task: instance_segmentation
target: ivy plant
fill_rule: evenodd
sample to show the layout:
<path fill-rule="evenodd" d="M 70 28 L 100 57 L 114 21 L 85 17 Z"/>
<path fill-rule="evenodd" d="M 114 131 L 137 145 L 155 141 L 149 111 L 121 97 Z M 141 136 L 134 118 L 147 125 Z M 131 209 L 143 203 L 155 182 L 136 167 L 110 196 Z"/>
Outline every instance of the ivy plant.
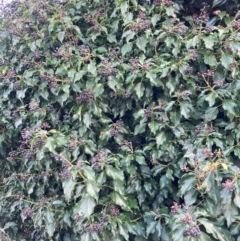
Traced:
<path fill-rule="evenodd" d="M 0 240 L 23 241 L 31 240 L 40 241 L 101 241 L 105 240 L 132 241 L 183 241 L 187 240 L 226 241 L 240 240 L 240 168 L 240 103 L 240 74 L 239 70 L 240 52 L 240 22 L 239 1 L 209 0 L 205 2 L 194 0 L 144 0 L 14 0 L 2 7 L 0 17 L 0 186 Z"/>

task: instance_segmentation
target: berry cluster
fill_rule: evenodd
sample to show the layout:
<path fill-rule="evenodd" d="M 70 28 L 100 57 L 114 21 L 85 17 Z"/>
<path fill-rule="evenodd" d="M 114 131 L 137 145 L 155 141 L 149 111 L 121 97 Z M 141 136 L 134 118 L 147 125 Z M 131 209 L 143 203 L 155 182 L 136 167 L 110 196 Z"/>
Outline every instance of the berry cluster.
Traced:
<path fill-rule="evenodd" d="M 16 81 L 13 85 L 13 89 L 16 90 L 20 90 L 21 88 L 21 86 L 20 81 Z"/>
<path fill-rule="evenodd" d="M 50 129 L 51 127 L 49 123 L 47 122 L 43 122 L 41 126 L 42 129 L 47 130 L 45 129 Z"/>
<path fill-rule="evenodd" d="M 115 205 L 111 205 L 109 208 L 110 214 L 111 216 L 115 216 L 114 217 L 119 215 L 120 211 Z"/>
<path fill-rule="evenodd" d="M 29 105 L 28 106 L 30 111 L 35 111 L 39 109 L 39 107 L 38 103 L 37 103 L 33 101 L 34 102 L 29 103 Z"/>
<path fill-rule="evenodd" d="M 28 207 L 26 209 L 25 207 L 22 211 L 23 216 L 28 217 L 32 217 L 34 213 L 32 208 Z"/>
<path fill-rule="evenodd" d="M 29 141 L 34 137 L 35 131 L 34 129 L 26 128 L 21 131 L 21 136 L 23 140 Z"/>
<path fill-rule="evenodd" d="M 180 26 L 177 26 L 171 30 L 176 33 L 177 33 L 181 36 L 185 36 L 187 31 L 187 27 L 183 25 L 178 25 Z"/>
<path fill-rule="evenodd" d="M 39 51 L 38 49 L 36 50 L 35 50 L 34 54 L 34 58 L 35 60 L 39 60 L 43 55 L 42 56 L 42 51 Z"/>
<path fill-rule="evenodd" d="M 147 117 L 151 117 L 153 113 L 151 109 L 151 108 L 148 107 L 147 109 L 144 109 L 144 115 Z"/>
<path fill-rule="evenodd" d="M 203 74 L 203 75 L 205 78 L 208 77 L 213 77 L 215 74 L 216 73 L 212 70 L 206 70 L 208 71 Z"/>
<path fill-rule="evenodd" d="M 191 60 L 195 61 L 196 60 L 198 55 L 197 56 L 197 51 L 195 49 L 192 49 L 188 50 L 188 58 Z"/>
<path fill-rule="evenodd" d="M 222 187 L 226 189 L 227 191 L 232 192 L 236 189 L 236 187 L 233 181 L 229 179 L 227 179 L 223 184 L 222 182 Z"/>
<path fill-rule="evenodd" d="M 181 205 L 177 205 L 179 204 L 175 202 L 173 202 L 173 206 L 171 206 L 170 210 L 171 208 L 171 213 L 174 215 L 178 213 L 179 213 L 180 209 L 181 209 Z"/>
<path fill-rule="evenodd" d="M 212 151 L 206 148 L 203 150 L 203 152 L 204 156 L 208 158 L 212 158 L 214 155 Z"/>
<path fill-rule="evenodd" d="M 181 167 L 181 171 L 185 172 L 189 172 L 190 168 L 189 170 L 189 167 L 188 167 L 185 165 Z"/>
<path fill-rule="evenodd" d="M 222 87 L 223 85 L 223 81 L 221 80 L 217 80 L 213 81 L 214 86 L 218 87 Z"/>
<path fill-rule="evenodd" d="M 60 161 L 62 164 L 62 168 L 66 169 L 70 167 L 70 164 L 68 162 L 62 155 L 58 154 L 55 158 L 56 161 Z"/>
<path fill-rule="evenodd" d="M 181 217 L 181 222 L 185 224 L 189 224 L 192 223 L 192 218 L 190 214 L 188 212 L 187 215 L 186 213 L 182 219 Z"/>
<path fill-rule="evenodd" d="M 96 232 L 97 233 L 102 231 L 104 226 L 104 224 L 100 222 L 92 224 L 90 224 L 90 225 L 86 227 L 86 231 L 89 232 Z"/>
<path fill-rule="evenodd" d="M 77 141 L 76 140 L 75 136 L 71 135 L 68 140 L 67 142 L 67 146 L 66 147 L 69 152 L 73 152 L 76 148 Z"/>
<path fill-rule="evenodd" d="M 140 12 L 138 15 L 138 17 L 137 22 L 131 24 L 129 27 L 133 32 L 141 32 L 145 31 L 150 28 L 150 21 L 146 19 L 146 17 L 144 12 Z"/>
<path fill-rule="evenodd" d="M 131 57 L 130 60 L 130 70 L 132 74 L 133 72 L 133 74 L 137 72 L 138 70 L 142 69 L 144 71 L 149 71 L 150 69 L 150 67 L 148 63 L 144 63 L 141 65 L 139 61 L 139 58 L 137 57 Z"/>
<path fill-rule="evenodd" d="M 78 213 L 75 213 L 73 218 L 74 218 L 75 221 L 80 222 L 84 219 L 84 217 Z"/>
<path fill-rule="evenodd" d="M 164 122 L 164 123 L 169 121 L 169 120 L 168 116 L 164 113 L 162 113 L 158 118 L 158 120 Z"/>
<path fill-rule="evenodd" d="M 45 205 L 46 201 L 46 198 L 44 196 L 38 200 L 38 204 L 41 206 Z"/>
<path fill-rule="evenodd" d="M 25 174 L 20 174 L 19 176 L 19 180 L 25 182 L 28 180 L 28 176 Z"/>
<path fill-rule="evenodd" d="M 173 5 L 173 1 L 169 0 L 154 0 L 153 3 L 153 5 L 158 6 L 162 4 L 167 5 L 165 6 L 169 6 Z"/>
<path fill-rule="evenodd" d="M 184 232 L 184 236 L 196 237 L 200 235 L 201 233 L 200 229 L 199 228 L 196 224 L 191 224 Z"/>
<path fill-rule="evenodd" d="M 107 161 L 107 154 L 106 150 L 102 149 L 100 149 L 96 155 L 91 159 L 91 163 L 93 167 L 93 170 L 96 172 L 100 172 L 101 170 L 101 163 L 103 163 Z"/>
<path fill-rule="evenodd" d="M 232 27 L 236 29 L 240 29 L 240 19 L 239 19 L 235 21 L 231 24 Z"/>
<path fill-rule="evenodd" d="M 184 74 L 190 76 L 188 75 L 192 75 L 193 71 L 193 67 L 187 66 L 189 67 L 186 67 L 185 71 L 184 69 Z"/>
<path fill-rule="evenodd" d="M 83 161 L 80 159 L 79 159 L 76 164 L 75 166 L 74 164 L 74 168 L 78 170 L 82 169 L 84 165 Z"/>
<path fill-rule="evenodd" d="M 100 221 L 103 223 L 107 222 L 109 220 L 109 216 L 106 214 L 102 212 L 101 216 Z"/>
<path fill-rule="evenodd" d="M 204 28 L 207 34 L 211 33 L 213 31 L 213 27 L 211 26 L 207 26 Z"/>
<path fill-rule="evenodd" d="M 0 59 L 0 66 L 3 66 L 4 64 L 4 59 Z"/>
<path fill-rule="evenodd" d="M 38 149 L 45 144 L 45 137 L 42 136 L 38 136 L 35 141 L 33 145 L 32 144 L 32 148 L 31 148 L 33 152 L 36 152 L 37 150 Z"/>
<path fill-rule="evenodd" d="M 90 90 L 83 90 L 81 94 L 79 94 L 81 95 L 77 97 L 76 100 L 77 103 L 88 103 L 93 100 L 94 96 L 93 92 Z"/>
<path fill-rule="evenodd" d="M 71 176 L 71 174 L 70 169 L 69 171 L 66 167 L 59 175 L 62 180 L 66 180 L 70 178 Z"/>
<path fill-rule="evenodd" d="M 92 18 L 93 17 L 89 14 L 87 14 L 85 18 L 85 22 L 88 23 L 92 24 L 93 26 L 94 33 L 95 32 L 99 32 L 101 28 L 97 21 L 97 19 L 99 15 L 96 15 L 96 19 Z"/>
<path fill-rule="evenodd" d="M 41 81 L 46 81 L 48 82 L 50 87 L 53 88 L 57 88 L 58 84 L 57 86 L 57 80 L 54 76 L 50 76 L 45 74 L 40 74 L 40 77 Z"/>
<path fill-rule="evenodd" d="M 115 124 L 113 124 L 110 130 L 110 135 L 113 136 L 117 136 L 121 129 L 122 129 L 123 125 L 123 121 L 122 120 L 118 120 Z"/>
<path fill-rule="evenodd" d="M 114 65 L 110 62 L 109 61 L 108 59 L 103 59 L 101 63 L 104 67 L 100 68 L 98 71 L 99 74 L 105 77 L 114 76 L 116 76 L 118 72 L 118 69 L 112 66 Z"/>
<path fill-rule="evenodd" d="M 12 80 L 13 82 L 13 79 L 15 76 L 16 75 L 14 70 L 11 69 L 9 70 L 8 71 L 3 82 L 5 85 L 9 85 Z"/>
<path fill-rule="evenodd" d="M 91 52 L 89 48 L 89 47 L 83 44 L 84 45 L 80 45 L 79 48 L 80 53 L 81 57 L 83 57 L 84 62 L 89 62 L 91 60 L 92 54 L 91 56 Z"/>
<path fill-rule="evenodd" d="M 199 15 L 195 14 L 193 15 L 192 19 L 195 24 L 199 25 L 205 23 L 209 20 L 209 15 L 206 10 L 208 6 L 204 3 L 203 2 L 203 6 L 201 10 L 200 9 L 200 13 Z"/>

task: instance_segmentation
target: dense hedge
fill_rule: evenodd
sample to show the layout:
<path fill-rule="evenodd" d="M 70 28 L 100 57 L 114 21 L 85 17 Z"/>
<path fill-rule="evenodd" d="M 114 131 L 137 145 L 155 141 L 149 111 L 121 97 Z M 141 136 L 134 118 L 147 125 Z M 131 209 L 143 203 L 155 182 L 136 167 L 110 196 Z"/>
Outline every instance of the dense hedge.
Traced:
<path fill-rule="evenodd" d="M 147 241 L 215 240 L 228 241 L 240 239 L 240 179 L 239 161 L 240 155 L 240 77 L 239 73 L 240 25 L 239 1 L 213 0 L 204 4 L 200 1 L 162 0 L 147 1 L 127 0 L 69 0 L 65 1 L 51 0 L 14 1 L 2 8 L 0 38 L 0 182 L 0 240 L 39 240 L 87 241 L 94 240 L 105 241 L 112 240 Z"/>

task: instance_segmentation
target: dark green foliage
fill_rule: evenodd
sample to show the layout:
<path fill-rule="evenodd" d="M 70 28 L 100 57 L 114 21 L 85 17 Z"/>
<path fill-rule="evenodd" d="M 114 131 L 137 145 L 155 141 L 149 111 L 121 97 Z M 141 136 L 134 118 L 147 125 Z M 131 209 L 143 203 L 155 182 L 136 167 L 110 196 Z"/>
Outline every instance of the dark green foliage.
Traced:
<path fill-rule="evenodd" d="M 238 1 L 207 1 L 204 5 L 202 1 L 166 0 L 143 1 L 129 0 L 71 0 L 65 1 L 51 0 L 14 1 L 2 9 L 0 37 L 0 161 L 1 165 L 0 214 L 0 240 L 57 240 L 72 241 L 109 240 L 150 241 L 213 240 L 230 241 L 239 239 L 240 175 L 239 167 L 240 150 L 239 59 L 240 17 Z"/>

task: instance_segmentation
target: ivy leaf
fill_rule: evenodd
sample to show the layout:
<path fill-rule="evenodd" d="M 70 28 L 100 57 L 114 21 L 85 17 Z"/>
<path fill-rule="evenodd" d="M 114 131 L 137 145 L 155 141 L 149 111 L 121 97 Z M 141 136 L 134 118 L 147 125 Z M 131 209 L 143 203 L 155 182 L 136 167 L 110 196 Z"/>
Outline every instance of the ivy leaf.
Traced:
<path fill-rule="evenodd" d="M 132 50 L 132 46 L 133 46 L 132 42 L 130 43 L 126 43 L 122 46 L 121 51 L 121 52 L 124 57 L 126 54 L 127 53 L 131 51 Z"/>
<path fill-rule="evenodd" d="M 157 223 L 158 222 L 154 221 L 149 224 L 147 226 L 146 233 L 148 237 L 150 235 L 148 234 L 154 233 L 157 225 Z"/>
<path fill-rule="evenodd" d="M 98 199 L 98 194 L 100 189 L 98 187 L 96 182 L 90 181 L 87 183 L 87 193 L 97 201 Z"/>
<path fill-rule="evenodd" d="M 44 212 L 44 213 L 46 225 L 46 230 L 49 236 L 52 237 L 55 231 L 56 226 L 55 228 L 54 216 L 53 212 L 48 209 Z"/>
<path fill-rule="evenodd" d="M 135 90 L 137 95 L 139 99 L 143 96 L 145 88 L 144 87 L 142 83 L 141 82 L 139 83 L 135 86 Z"/>
<path fill-rule="evenodd" d="M 115 203 L 123 208 L 123 209 L 128 210 L 129 210 L 129 206 L 128 206 L 126 197 L 122 195 L 117 192 L 113 192 L 111 196 L 114 203 Z"/>
<path fill-rule="evenodd" d="M 234 115 L 235 113 L 234 108 L 237 107 L 236 101 L 235 103 L 234 101 L 230 99 L 225 99 L 227 100 L 223 100 L 223 109 Z"/>
<path fill-rule="evenodd" d="M 214 238 L 220 241 L 231 241 L 235 240 L 233 238 L 227 230 L 222 229 L 222 227 L 219 227 L 213 223 L 208 220 L 204 218 L 199 218 L 198 221 L 200 223 L 204 226 L 207 232 L 207 233 L 212 234 Z"/>
<path fill-rule="evenodd" d="M 122 181 L 124 180 L 124 176 L 122 171 L 115 168 L 109 165 L 106 166 L 106 171 L 107 175 L 111 177 L 115 180 L 122 180 Z"/>
<path fill-rule="evenodd" d="M 60 31 L 57 35 L 59 41 L 62 43 L 63 39 L 64 39 L 65 33 L 64 31 Z"/>
<path fill-rule="evenodd" d="M 136 42 L 137 47 L 144 52 L 145 52 L 145 50 L 147 43 L 146 37 L 142 36 L 138 38 Z"/>
<path fill-rule="evenodd" d="M 86 216 L 86 217 L 90 217 L 90 216 L 93 212 L 94 209 L 96 205 L 96 203 L 94 199 L 94 198 L 87 194 L 86 194 L 81 201 L 80 201 L 75 205 L 73 209 L 74 211 L 74 213 L 78 213 L 79 215 L 83 215 L 82 214 Z"/>
<path fill-rule="evenodd" d="M 167 139 L 166 136 L 165 132 L 161 132 L 161 133 L 157 135 L 156 140 L 157 145 L 158 147 L 163 144 L 166 140 Z"/>
<path fill-rule="evenodd" d="M 229 68 L 229 66 L 233 61 L 233 56 L 229 53 L 223 53 L 220 60 L 222 65 L 227 69 Z"/>
<path fill-rule="evenodd" d="M 72 196 L 73 191 L 76 184 L 76 182 L 71 178 L 68 179 L 63 181 L 62 184 L 63 189 L 65 198 L 68 201 L 66 202 L 70 201 L 70 200 Z"/>
<path fill-rule="evenodd" d="M 208 54 L 210 55 L 205 55 L 204 58 L 204 63 L 210 66 L 217 66 L 217 62 L 216 57 L 212 54 Z"/>
<path fill-rule="evenodd" d="M 214 45 L 214 38 L 210 35 L 211 36 L 204 37 L 203 40 L 205 45 L 207 49 L 212 49 Z"/>
<path fill-rule="evenodd" d="M 184 175 L 183 176 L 180 182 L 181 184 L 180 189 L 178 193 L 179 196 L 182 196 L 187 193 L 187 191 L 191 190 L 191 189 L 195 188 L 196 182 L 196 177 L 193 173 L 189 173 Z"/>
<path fill-rule="evenodd" d="M 187 101 L 182 101 L 178 104 L 180 104 L 180 109 L 182 117 L 183 115 L 187 120 L 190 116 L 190 114 L 193 108 L 191 104 Z"/>

